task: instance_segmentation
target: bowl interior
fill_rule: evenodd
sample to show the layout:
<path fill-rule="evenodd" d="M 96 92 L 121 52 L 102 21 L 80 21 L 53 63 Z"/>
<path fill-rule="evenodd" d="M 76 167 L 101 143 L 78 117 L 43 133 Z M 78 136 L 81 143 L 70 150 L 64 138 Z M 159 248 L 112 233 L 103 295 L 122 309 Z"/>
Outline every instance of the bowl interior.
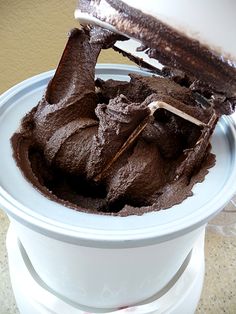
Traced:
<path fill-rule="evenodd" d="M 29 224 L 41 226 L 48 230 L 56 230 L 61 233 L 87 238 L 97 237 L 102 240 L 130 240 L 141 237 L 160 237 L 205 223 L 209 218 L 222 208 L 235 192 L 236 164 L 236 126 L 235 117 L 224 117 L 220 119 L 211 141 L 212 145 L 212 150 L 216 155 L 216 167 L 211 168 L 203 183 L 196 184 L 193 189 L 193 196 L 188 198 L 183 202 L 169 209 L 145 214 L 141 216 L 133 216 L 123 217 L 96 215 L 77 212 L 55 202 L 49 200 L 40 193 L 23 177 L 12 156 L 12 150 L 10 142 L 10 138 L 19 126 L 21 118 L 39 101 L 49 80 L 53 74 L 52 70 L 27 80 L 19 84 L 1 96 L 0 101 L 0 142 L 1 158 L 0 181 L 0 193 L 2 205 L 9 213 Z M 128 74 L 134 72 L 146 75 L 151 74 L 135 67 L 110 64 L 106 65 L 97 65 L 96 74 L 103 79 L 129 80 Z"/>

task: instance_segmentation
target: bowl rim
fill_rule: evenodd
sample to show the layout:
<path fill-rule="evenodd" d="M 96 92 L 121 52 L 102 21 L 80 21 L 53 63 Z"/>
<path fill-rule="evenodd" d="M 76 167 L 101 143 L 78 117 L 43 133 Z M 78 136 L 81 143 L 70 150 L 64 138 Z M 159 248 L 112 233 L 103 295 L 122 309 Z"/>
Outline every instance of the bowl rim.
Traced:
<path fill-rule="evenodd" d="M 25 226 L 50 237 L 66 242 L 93 247 L 114 247 L 118 248 L 150 245 L 170 240 L 183 235 L 196 229 L 206 224 L 210 218 L 220 211 L 233 196 L 236 191 L 235 181 L 236 175 L 236 156 L 234 156 L 234 162 L 235 166 L 232 171 L 229 178 L 222 191 L 213 199 L 201 208 L 201 215 L 196 213 L 194 217 L 187 217 L 160 228 L 150 228 L 134 230 L 121 234 L 118 232 L 104 232 L 100 230 L 94 230 L 82 228 L 72 228 L 67 225 L 61 225 L 48 220 L 44 217 L 41 217 L 32 211 L 29 215 L 29 208 L 20 203 L 15 199 L 6 191 L 0 185 L 0 203 L 2 207 L 10 217 L 19 222 Z M 51 70 L 37 75 L 25 80 L 14 86 L 0 96 L 0 115 L 3 110 L 4 105 L 10 99 L 16 97 L 19 92 L 30 87 L 34 83 L 52 76 L 55 70 Z M 139 67 L 119 64 L 98 64 L 96 68 L 100 70 L 106 69 L 112 73 L 113 70 L 119 71 L 128 70 L 133 71 L 137 70 L 140 71 Z M 234 142 L 232 144 L 236 153 L 236 115 L 230 117 L 224 118 L 230 130 Z M 94 214 L 81 213 L 85 215 L 92 215 Z M 119 217 L 119 219 L 124 219 L 127 217 Z"/>

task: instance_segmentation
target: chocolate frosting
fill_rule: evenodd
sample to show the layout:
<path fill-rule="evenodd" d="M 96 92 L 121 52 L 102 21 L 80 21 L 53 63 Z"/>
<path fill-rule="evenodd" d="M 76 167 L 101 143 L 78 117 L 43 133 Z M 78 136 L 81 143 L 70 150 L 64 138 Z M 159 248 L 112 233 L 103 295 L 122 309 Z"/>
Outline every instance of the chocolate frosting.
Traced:
<path fill-rule="evenodd" d="M 189 86 L 191 80 L 184 80 L 186 87 L 178 83 L 178 76 L 166 70 L 161 73 L 167 77 L 130 75 L 130 82 L 95 79 L 95 65 L 101 49 L 112 47 L 117 39 L 125 39 L 108 31 L 94 27 L 90 29 L 72 30 L 55 75 L 49 83 L 45 93 L 38 105 L 23 119 L 20 131 L 13 135 L 12 140 L 14 156 L 22 172 L 33 185 L 48 197 L 74 209 L 87 212 L 123 215 L 140 214 L 149 211 L 164 209 L 180 202 L 192 193 L 191 189 L 195 183 L 203 180 L 208 168 L 214 165 L 215 158 L 210 152 L 209 140 L 218 119 L 212 106 L 203 106 Z M 163 109 L 157 110 L 152 117 L 147 106 L 154 101 L 163 101 L 205 123 L 206 127 L 199 127 Z M 115 160 L 114 158 L 131 135 L 143 121 L 147 121 L 146 126 L 139 136 L 128 144 L 128 148 Z M 95 180 L 112 160 L 114 160 L 106 174 Z"/>

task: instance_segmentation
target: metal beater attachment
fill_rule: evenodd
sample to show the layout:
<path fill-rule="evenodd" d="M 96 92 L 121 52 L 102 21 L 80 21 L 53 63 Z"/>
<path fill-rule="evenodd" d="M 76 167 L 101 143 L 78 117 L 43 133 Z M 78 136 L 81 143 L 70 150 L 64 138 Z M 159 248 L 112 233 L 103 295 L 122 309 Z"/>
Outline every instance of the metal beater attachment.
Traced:
<path fill-rule="evenodd" d="M 144 119 L 132 133 L 119 150 L 113 158 L 107 165 L 99 174 L 95 176 L 93 180 L 96 182 L 100 181 L 105 178 L 108 174 L 110 168 L 115 162 L 130 146 L 137 138 L 145 128 L 149 122 L 151 117 L 152 117 L 157 110 L 162 109 L 166 110 L 192 123 L 200 127 L 206 128 L 209 129 L 210 125 L 207 124 L 186 113 L 167 103 L 162 101 L 153 101 L 148 105 L 149 111 L 149 115 L 146 117 Z M 202 140 L 200 136 L 199 142 L 198 140 L 197 144 Z"/>

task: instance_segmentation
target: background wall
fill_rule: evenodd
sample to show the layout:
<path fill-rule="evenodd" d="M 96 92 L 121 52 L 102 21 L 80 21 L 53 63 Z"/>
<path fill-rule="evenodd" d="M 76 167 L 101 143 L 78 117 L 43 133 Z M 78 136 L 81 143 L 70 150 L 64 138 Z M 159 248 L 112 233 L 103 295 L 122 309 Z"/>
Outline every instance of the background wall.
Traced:
<path fill-rule="evenodd" d="M 52 69 L 56 67 L 61 55 L 67 39 L 66 34 L 72 28 L 78 26 L 78 22 L 75 21 L 73 14 L 77 0 L 43 0 L 39 1 L 33 0 L 0 0 L 0 93 L 17 83 L 35 74 Z M 109 62 L 114 63 L 129 63 L 126 59 L 110 49 L 102 52 L 98 62 L 105 63 Z"/>

